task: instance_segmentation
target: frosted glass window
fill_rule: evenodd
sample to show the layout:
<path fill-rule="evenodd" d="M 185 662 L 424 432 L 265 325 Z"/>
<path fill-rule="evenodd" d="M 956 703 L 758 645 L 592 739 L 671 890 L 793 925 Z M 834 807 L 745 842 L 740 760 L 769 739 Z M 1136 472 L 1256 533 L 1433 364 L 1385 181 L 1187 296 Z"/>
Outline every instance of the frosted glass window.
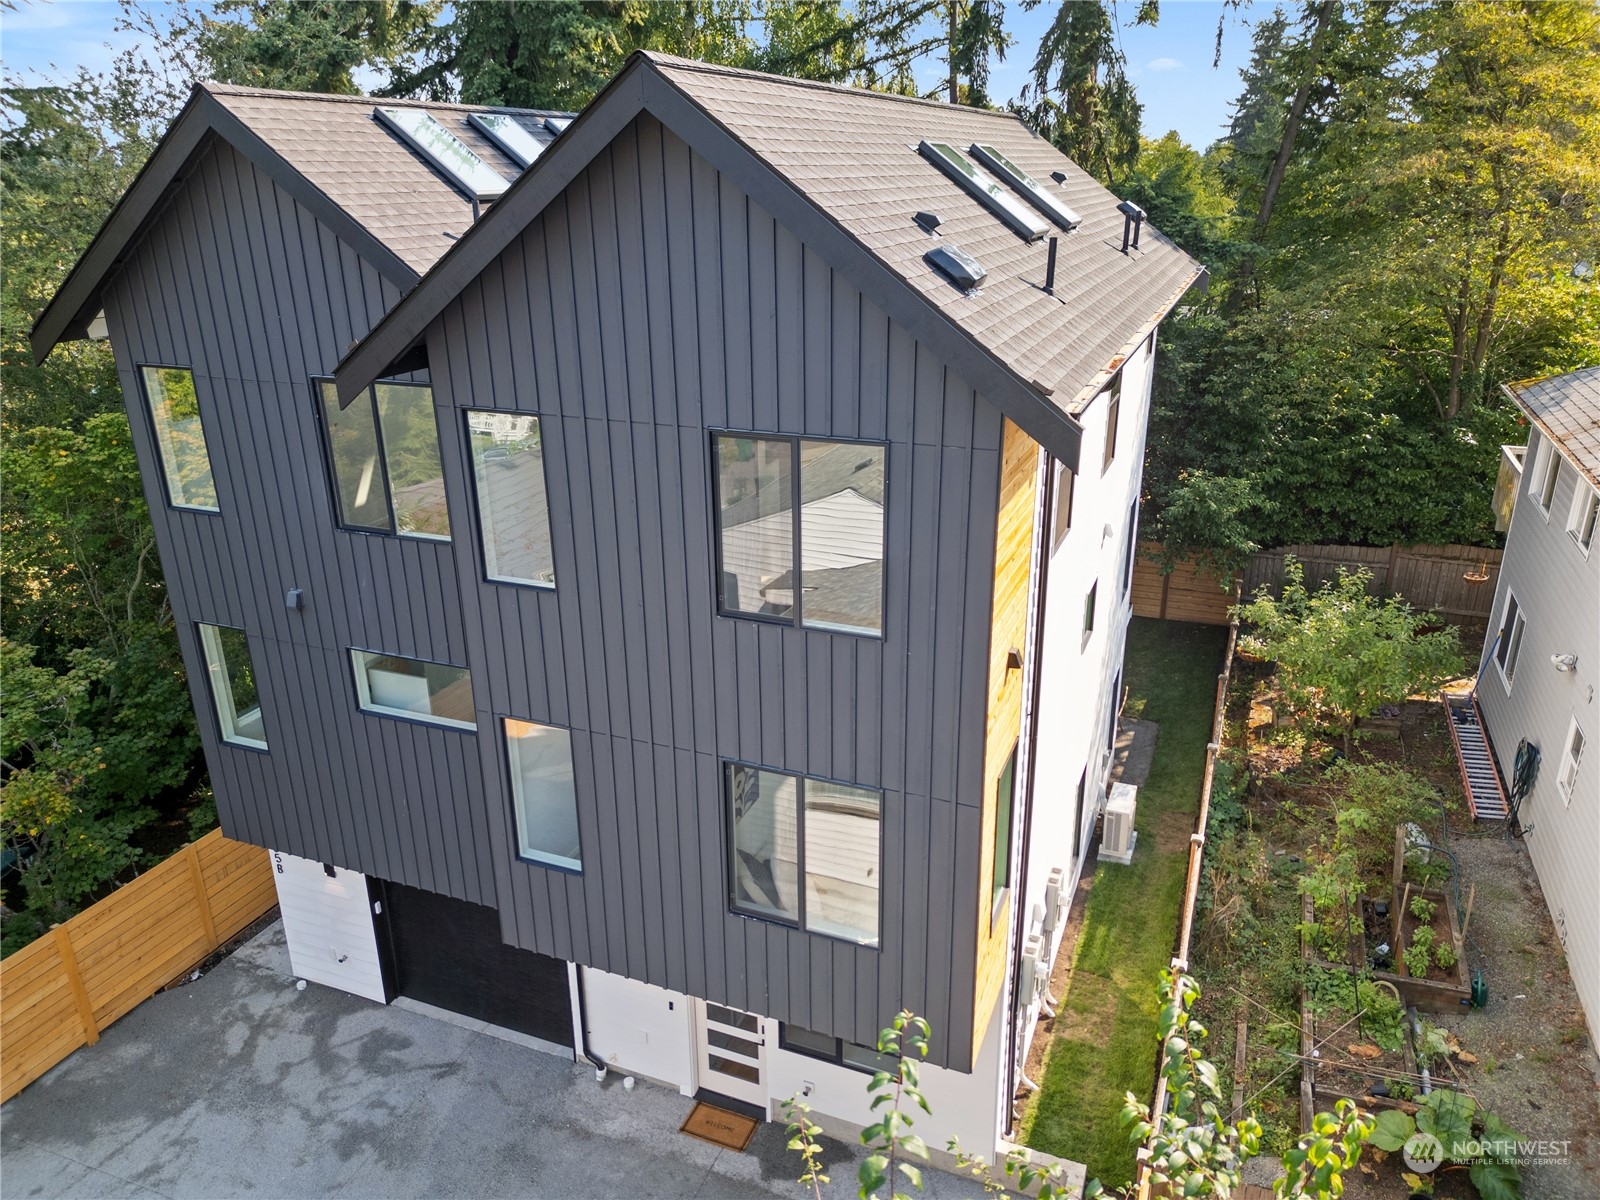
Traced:
<path fill-rule="evenodd" d="M 505 722 L 519 852 L 525 858 L 578 872 L 582 867 L 570 732 L 565 729 L 507 718 Z"/>
<path fill-rule="evenodd" d="M 716 438 L 720 610 L 726 614 L 768 617 L 823 630 L 882 636 L 885 539 L 885 449 L 882 445 L 804 439 L 723 435 Z"/>
<path fill-rule="evenodd" d="M 174 507 L 218 511 L 217 495 L 193 375 L 187 369 L 146 366 L 141 372 L 169 500 Z"/>
<path fill-rule="evenodd" d="M 198 628 L 207 666 L 208 678 L 222 738 L 225 742 L 265 750 L 267 746 L 258 687 L 245 633 L 241 629 L 199 623 Z"/>
<path fill-rule="evenodd" d="M 476 727 L 470 675 L 466 668 L 359 650 L 351 650 L 360 705 L 366 711 L 387 715 L 409 717 L 459 728 L 472 729 Z"/>
<path fill-rule="evenodd" d="M 547 486 L 539 418 L 533 415 L 469 410 L 467 417 L 486 575 L 491 580 L 546 586 L 555 584 Z"/>

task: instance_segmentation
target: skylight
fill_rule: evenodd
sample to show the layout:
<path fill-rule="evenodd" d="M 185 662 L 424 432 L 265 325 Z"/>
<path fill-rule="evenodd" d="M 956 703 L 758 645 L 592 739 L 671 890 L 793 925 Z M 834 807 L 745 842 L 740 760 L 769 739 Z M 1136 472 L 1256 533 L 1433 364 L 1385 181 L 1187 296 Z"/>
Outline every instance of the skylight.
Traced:
<path fill-rule="evenodd" d="M 558 136 L 565 131 L 572 122 L 572 118 L 562 117 L 546 117 L 543 121 L 544 126 L 553 134 Z"/>
<path fill-rule="evenodd" d="M 991 145 L 972 144 L 969 152 L 981 163 L 1014 187 L 1024 198 L 1030 201 L 1063 229 L 1070 232 L 1082 221 L 1082 217 Z"/>
<path fill-rule="evenodd" d="M 431 115 L 421 109 L 380 106 L 375 111 L 379 118 L 475 200 L 496 199 L 508 189 L 510 183 Z"/>
<path fill-rule="evenodd" d="M 525 169 L 538 157 L 544 147 L 528 130 L 508 114 L 475 112 L 469 115 L 468 121 L 482 132 L 521 167 Z"/>
<path fill-rule="evenodd" d="M 919 153 L 937 166 L 1012 229 L 1029 241 L 1037 240 L 1047 233 L 1048 225 L 1031 210 L 999 185 L 984 175 L 959 151 L 946 143 L 931 143 L 925 140 L 918 147 Z"/>

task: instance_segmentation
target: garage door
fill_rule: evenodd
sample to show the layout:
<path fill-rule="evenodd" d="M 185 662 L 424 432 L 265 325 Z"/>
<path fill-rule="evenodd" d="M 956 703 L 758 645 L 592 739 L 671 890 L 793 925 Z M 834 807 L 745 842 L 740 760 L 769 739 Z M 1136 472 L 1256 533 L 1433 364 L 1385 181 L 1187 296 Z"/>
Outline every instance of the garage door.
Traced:
<path fill-rule="evenodd" d="M 498 915 L 494 909 L 394 883 L 385 883 L 383 892 L 397 992 L 412 999 L 570 1048 L 573 1038 L 567 963 L 562 960 L 511 947 L 501 941 Z"/>

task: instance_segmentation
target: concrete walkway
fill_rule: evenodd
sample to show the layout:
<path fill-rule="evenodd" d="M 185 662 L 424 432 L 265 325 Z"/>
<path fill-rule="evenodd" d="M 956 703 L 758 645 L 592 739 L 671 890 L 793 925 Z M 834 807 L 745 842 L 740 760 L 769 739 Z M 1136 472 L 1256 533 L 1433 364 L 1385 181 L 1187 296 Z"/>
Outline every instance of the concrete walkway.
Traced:
<path fill-rule="evenodd" d="M 597 1086 L 590 1068 L 403 1009 L 382 1006 L 313 984 L 299 991 L 290 972 L 280 924 L 274 925 L 198 981 L 153 998 L 0 1108 L 0 1193 L 8 1200 L 24 1197 L 386 1197 L 712 1198 L 801 1197 L 798 1159 L 785 1148 L 782 1125 L 763 1125 L 745 1153 L 722 1150 L 677 1132 L 693 1101 L 644 1082 L 628 1093 L 615 1075 Z M 827 1141 L 829 1197 L 854 1196 L 858 1148 Z M 927 1195 L 938 1200 L 978 1193 L 978 1185 L 929 1171 Z"/>

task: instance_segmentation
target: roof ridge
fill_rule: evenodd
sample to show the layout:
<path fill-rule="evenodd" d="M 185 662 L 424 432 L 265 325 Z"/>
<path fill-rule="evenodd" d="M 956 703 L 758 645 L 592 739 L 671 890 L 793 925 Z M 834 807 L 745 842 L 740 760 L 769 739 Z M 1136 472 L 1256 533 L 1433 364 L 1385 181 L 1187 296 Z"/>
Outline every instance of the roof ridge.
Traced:
<path fill-rule="evenodd" d="M 651 50 L 638 50 L 637 54 L 658 66 L 759 81 L 766 84 L 777 84 L 926 106 L 963 114 L 1005 119 L 1020 125 L 1032 135 L 1039 136 L 1015 112 L 964 105 L 952 105 L 945 101 L 890 92 L 881 92 L 852 85 L 805 79 L 710 63 Z"/>
<path fill-rule="evenodd" d="M 426 100 L 404 97 L 383 97 L 364 94 L 321 93 L 231 84 L 206 79 L 196 86 L 214 95 L 223 96 L 252 96 L 276 99 L 336 102 L 366 105 L 398 105 L 470 112 L 501 112 L 535 116 L 573 117 L 577 114 L 559 110 L 543 110 L 504 105 L 480 105 L 455 102 Z"/>

